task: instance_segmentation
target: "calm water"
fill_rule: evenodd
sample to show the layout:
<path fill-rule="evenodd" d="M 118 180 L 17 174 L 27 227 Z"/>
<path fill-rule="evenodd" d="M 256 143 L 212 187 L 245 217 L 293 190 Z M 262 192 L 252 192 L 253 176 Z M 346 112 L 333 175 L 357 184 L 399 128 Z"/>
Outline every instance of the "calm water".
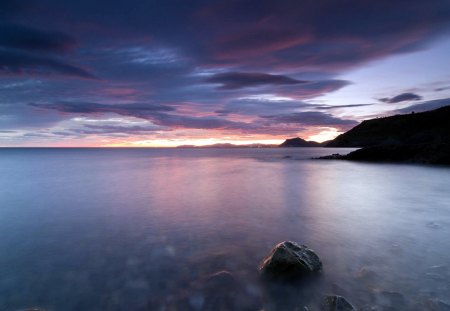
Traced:
<path fill-rule="evenodd" d="M 309 160 L 309 157 L 348 151 L 317 148 L 287 149 L 0 149 L 0 310 L 22 310 L 33 307 L 48 310 L 228 310 L 302 310 L 304 305 L 313 310 L 321 294 L 330 293 L 343 295 L 359 308 L 378 306 L 379 310 L 428 310 L 438 300 L 450 302 L 450 168 L 429 166 L 377 164 Z M 324 273 L 312 284 L 273 285 L 261 282 L 256 267 L 274 245 L 282 240 L 293 240 L 312 247 L 323 260 Z M 210 275 L 225 269 L 233 274 L 235 283 L 210 281 Z"/>

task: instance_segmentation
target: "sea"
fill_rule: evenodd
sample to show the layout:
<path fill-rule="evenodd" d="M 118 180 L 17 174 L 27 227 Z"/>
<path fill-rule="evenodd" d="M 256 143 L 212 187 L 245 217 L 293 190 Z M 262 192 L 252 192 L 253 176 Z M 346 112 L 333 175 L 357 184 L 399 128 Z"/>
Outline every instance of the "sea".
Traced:
<path fill-rule="evenodd" d="M 308 148 L 242 148 L 222 149 L 200 148 L 138 148 L 1 148 L 0 153 L 0 310 L 95 311 L 249 310 L 260 311 L 319 310 L 325 295 L 343 295 L 357 310 L 446 310 L 450 305 L 450 168 L 445 166 L 352 162 L 340 160 L 315 160 L 311 158 L 336 153 L 344 154 L 354 149 Z M 294 241 L 315 250 L 323 264 L 323 272 L 302 281 L 276 281 L 260 277 L 259 266 L 274 246 L 283 241 Z"/>

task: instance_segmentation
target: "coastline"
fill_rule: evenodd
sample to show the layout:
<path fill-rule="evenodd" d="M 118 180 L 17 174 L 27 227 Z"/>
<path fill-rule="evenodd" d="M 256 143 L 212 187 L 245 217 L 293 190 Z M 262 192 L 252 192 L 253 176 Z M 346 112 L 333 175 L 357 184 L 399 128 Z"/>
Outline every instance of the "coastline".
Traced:
<path fill-rule="evenodd" d="M 334 154 L 322 157 L 315 158 L 315 159 L 330 160 L 345 160 L 356 161 L 377 162 L 400 163 L 436 164 L 437 165 L 450 165 L 450 144 L 446 143 L 430 143 L 426 144 L 407 144 L 383 145 L 364 147 L 344 155 L 338 154 Z"/>

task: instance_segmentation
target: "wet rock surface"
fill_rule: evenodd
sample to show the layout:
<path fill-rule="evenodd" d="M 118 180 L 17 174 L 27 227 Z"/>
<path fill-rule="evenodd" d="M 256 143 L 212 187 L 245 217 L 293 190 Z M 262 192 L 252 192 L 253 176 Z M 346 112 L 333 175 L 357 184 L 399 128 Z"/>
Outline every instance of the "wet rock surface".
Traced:
<path fill-rule="evenodd" d="M 426 309 L 424 310 L 437 311 L 450 311 L 450 304 L 440 300 L 436 299 L 428 299 L 425 304 L 426 305 Z"/>
<path fill-rule="evenodd" d="M 300 245 L 291 241 L 285 241 L 275 246 L 270 253 L 264 260 L 260 266 L 260 271 L 263 276 L 284 279 L 296 279 L 316 273 L 320 272 L 322 269 L 322 263 L 316 253 L 311 249 L 304 245 Z"/>
<path fill-rule="evenodd" d="M 353 305 L 344 298 L 344 297 L 336 295 L 329 295 L 324 297 L 320 310 L 323 311 L 347 311 L 356 310 Z"/>
<path fill-rule="evenodd" d="M 384 291 L 376 291 L 375 294 L 376 304 L 382 306 L 386 308 L 390 308 L 395 307 L 400 308 L 404 308 L 406 304 L 404 297 L 401 293 L 390 291 L 386 291 L 382 290 Z"/>
<path fill-rule="evenodd" d="M 184 310 L 220 311 L 234 310 L 251 311 L 255 311 L 261 309 L 261 297 L 258 289 L 252 288 L 249 284 L 243 283 L 232 273 L 226 270 L 222 270 L 198 280 L 188 288 L 184 297 L 180 297 L 176 305 L 177 309 Z"/>

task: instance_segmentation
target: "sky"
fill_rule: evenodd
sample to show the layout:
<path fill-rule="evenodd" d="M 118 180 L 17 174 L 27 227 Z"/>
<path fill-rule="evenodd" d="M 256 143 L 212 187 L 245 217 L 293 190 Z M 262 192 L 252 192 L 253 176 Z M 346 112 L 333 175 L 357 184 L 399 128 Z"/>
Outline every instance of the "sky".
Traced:
<path fill-rule="evenodd" d="M 450 104 L 450 0 L 196 0 L 80 0 L 74 1 L 52 0 L 1 0 L 0 5 L 0 146 L 47 146 L 172 147 L 180 145 L 205 145 L 219 143 L 249 144 L 254 143 L 279 144 L 286 138 L 297 137 L 319 141 L 329 140 L 366 119 L 402 113 L 425 111 Z"/>

